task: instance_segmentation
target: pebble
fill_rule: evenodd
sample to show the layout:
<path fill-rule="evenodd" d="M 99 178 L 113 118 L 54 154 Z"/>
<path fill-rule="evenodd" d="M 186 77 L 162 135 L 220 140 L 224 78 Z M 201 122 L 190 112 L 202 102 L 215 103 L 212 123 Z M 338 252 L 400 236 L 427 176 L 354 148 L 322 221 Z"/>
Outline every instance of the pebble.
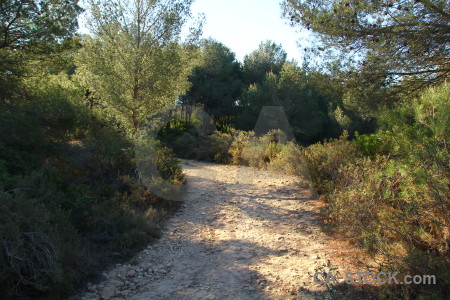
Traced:
<path fill-rule="evenodd" d="M 132 270 L 128 272 L 127 275 L 128 277 L 132 278 L 136 276 L 136 271 Z"/>
<path fill-rule="evenodd" d="M 109 299 L 115 296 L 116 295 L 116 291 L 115 287 L 109 286 L 103 289 L 100 294 L 104 299 Z"/>
<path fill-rule="evenodd" d="M 89 299 L 128 299 L 139 296 L 138 289 L 142 287 L 152 299 L 158 299 L 170 293 L 184 290 L 184 286 L 189 287 L 192 280 L 189 274 L 196 274 L 197 268 L 201 270 L 202 266 L 193 265 L 186 257 L 191 256 L 199 258 L 208 267 L 215 259 L 219 259 L 224 248 L 220 245 L 214 245 L 216 251 L 211 251 L 198 247 L 197 238 L 203 239 L 205 233 L 202 226 L 208 224 L 219 232 L 217 241 L 231 237 L 244 240 L 252 238 L 250 227 L 266 227 L 275 232 L 265 241 L 260 241 L 269 249 L 274 261 L 269 263 L 285 267 L 286 273 L 276 267 L 272 268 L 270 273 L 266 265 L 252 266 L 252 270 L 261 270 L 260 274 L 266 279 L 256 279 L 256 273 L 243 274 L 239 273 L 240 282 L 233 286 L 227 286 L 227 278 L 221 279 L 222 265 L 227 260 L 220 261 L 217 271 L 211 269 L 212 278 L 206 278 L 199 294 L 200 286 L 193 283 L 188 293 L 203 299 L 217 299 L 220 286 L 221 297 L 227 297 L 226 289 L 231 296 L 241 292 L 252 294 L 259 288 L 274 296 L 283 295 L 283 299 L 296 299 L 302 293 L 309 293 L 310 283 L 303 282 L 303 286 L 296 287 L 307 277 L 305 272 L 311 264 L 311 277 L 318 264 L 325 263 L 327 256 L 324 249 L 311 247 L 324 244 L 322 235 L 309 219 L 313 215 L 308 212 L 296 212 L 299 207 L 286 200 L 286 195 L 279 194 L 274 199 L 272 189 L 267 190 L 266 186 L 279 186 L 279 181 L 269 185 L 265 184 L 263 188 L 234 196 L 231 192 L 241 192 L 241 186 L 230 186 L 241 183 L 234 178 L 227 183 L 229 195 L 225 193 L 217 198 L 212 198 L 219 189 L 214 190 L 210 189 L 197 190 L 195 194 L 203 197 L 192 197 L 189 208 L 169 220 L 162 239 L 152 246 L 148 246 L 135 257 L 133 265 L 127 264 L 116 264 L 114 271 L 102 274 L 109 279 L 106 284 L 88 285 L 88 292 L 83 296 Z M 234 263 L 247 263 L 252 249 L 261 257 L 265 256 L 264 250 L 256 250 L 244 244 L 230 242 L 229 247 Z M 209 199 L 216 204 L 224 203 L 228 210 L 224 210 L 219 204 L 216 208 L 208 207 L 203 199 Z M 293 194 L 296 190 L 282 188 L 277 191 L 286 194 Z M 288 258 L 302 270 L 288 268 L 291 263 Z M 161 295 L 157 292 L 160 288 L 152 291 L 152 286 L 161 287 Z M 297 245 L 293 240 L 299 237 L 303 240 Z M 238 233 L 227 236 L 230 231 Z M 307 262 L 304 266 L 300 262 Z M 195 247 L 190 247 L 191 242 Z M 313 241 L 319 238 L 319 242 Z M 282 209 L 286 209 L 286 214 Z"/>

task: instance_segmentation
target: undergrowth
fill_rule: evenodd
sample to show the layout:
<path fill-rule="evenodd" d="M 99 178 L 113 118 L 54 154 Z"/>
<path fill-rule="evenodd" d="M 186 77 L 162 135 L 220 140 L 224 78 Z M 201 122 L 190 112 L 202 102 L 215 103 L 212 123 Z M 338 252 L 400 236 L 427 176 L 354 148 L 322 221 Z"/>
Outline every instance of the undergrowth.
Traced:
<path fill-rule="evenodd" d="M 0 101 L 0 284 L 1 298 L 33 297 L 64 298 L 80 289 L 83 283 L 96 277 L 109 264 L 118 260 L 125 260 L 159 236 L 157 223 L 177 206 L 157 196 L 145 187 L 136 173 L 135 148 L 131 140 L 118 130 L 111 127 L 73 98 L 67 91 L 47 81 L 47 88 L 35 88 L 24 99 L 20 95 L 13 101 Z M 151 158 L 164 178 L 176 184 L 183 182 L 180 163 L 172 154 L 170 150 L 161 146 Z"/>

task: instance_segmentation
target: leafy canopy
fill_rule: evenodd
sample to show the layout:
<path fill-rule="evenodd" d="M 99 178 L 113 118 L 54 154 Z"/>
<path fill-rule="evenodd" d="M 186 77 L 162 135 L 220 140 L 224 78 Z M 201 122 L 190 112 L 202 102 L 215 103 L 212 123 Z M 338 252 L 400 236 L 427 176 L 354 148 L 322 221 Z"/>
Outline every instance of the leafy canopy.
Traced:
<path fill-rule="evenodd" d="M 235 103 L 240 95 L 242 90 L 242 72 L 240 64 L 236 59 L 234 53 L 224 45 L 219 42 L 212 40 L 203 40 L 200 49 L 201 53 L 200 62 L 189 77 L 192 86 L 186 95 L 182 99 L 185 104 L 202 104 L 205 110 L 209 113 L 213 115 L 216 119 L 233 115 L 235 112 Z"/>
<path fill-rule="evenodd" d="M 4 48 L 17 49 L 32 45 L 53 43 L 60 40 L 71 36 L 75 31 L 78 25 L 77 20 L 77 16 L 82 10 L 78 5 L 78 0 L 12 0 L 2 0 L 0 3 L 0 50 Z"/>
<path fill-rule="evenodd" d="M 325 51 L 331 48 L 337 49 L 347 61 L 353 61 L 353 65 L 361 69 L 363 75 L 384 80 L 387 85 L 401 81 L 410 89 L 419 89 L 430 84 L 434 84 L 444 81 L 450 73 L 450 6 L 447 0 L 403 0 L 399 1 L 385 0 L 335 0 L 331 1 L 311 0 L 284 0 L 283 5 L 285 18 L 289 19 L 294 26 L 301 26 L 315 33 L 322 44 L 317 48 L 324 53 L 337 53 Z"/>
<path fill-rule="evenodd" d="M 279 74 L 282 68 L 284 63 L 286 62 L 287 54 L 282 48 L 281 46 L 271 41 L 264 41 L 259 45 L 258 49 L 249 54 L 244 57 L 244 62 L 243 69 L 245 80 L 247 84 L 258 83 L 262 82 L 266 76 L 267 72 L 271 72 L 275 74 Z"/>
<path fill-rule="evenodd" d="M 190 19 L 190 7 L 191 1 L 141 0 L 132 1 L 120 0 L 111 1 L 93 0 L 90 3 L 90 13 L 89 24 L 94 37 L 85 37 L 85 46 L 79 53 L 77 57 L 78 72 L 80 80 L 83 84 L 99 101 L 103 110 L 112 118 L 116 120 L 132 133 L 136 131 L 149 115 L 164 106 L 175 103 L 176 98 L 187 90 L 188 86 L 187 76 L 191 69 L 190 59 L 191 55 L 188 47 L 179 44 L 181 30 L 183 26 Z"/>

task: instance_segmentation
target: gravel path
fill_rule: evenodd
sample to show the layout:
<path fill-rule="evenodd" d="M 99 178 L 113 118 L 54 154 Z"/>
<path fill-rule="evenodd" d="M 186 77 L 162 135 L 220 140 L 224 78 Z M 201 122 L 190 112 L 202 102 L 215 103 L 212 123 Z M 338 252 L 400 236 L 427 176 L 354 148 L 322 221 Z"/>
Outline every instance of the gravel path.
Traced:
<path fill-rule="evenodd" d="M 341 270 L 348 269 L 349 263 L 345 258 L 350 256 L 352 250 L 345 250 L 320 231 L 318 213 L 321 203 L 310 190 L 298 188 L 299 178 L 258 170 L 253 168 L 212 164 L 184 160 L 183 167 L 188 180 L 183 207 L 164 225 L 162 238 L 137 255 L 133 265 L 118 265 L 104 274 L 107 279 L 99 284 L 89 286 L 89 292 L 79 299 L 314 299 L 323 297 L 326 290 L 325 286 L 313 283 L 313 274 L 318 270 L 334 268 Z"/>

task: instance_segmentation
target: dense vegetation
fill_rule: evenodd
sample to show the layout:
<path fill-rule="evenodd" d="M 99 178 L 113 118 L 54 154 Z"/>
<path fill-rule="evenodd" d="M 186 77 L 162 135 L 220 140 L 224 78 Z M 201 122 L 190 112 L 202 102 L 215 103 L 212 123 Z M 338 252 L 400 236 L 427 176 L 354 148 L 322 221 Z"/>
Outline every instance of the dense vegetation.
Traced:
<path fill-rule="evenodd" d="M 295 26 L 302 26 L 316 34 L 316 48 L 305 49 L 311 58 L 321 57 L 323 62 L 320 66 L 308 60 L 301 68 L 294 61 L 286 61 L 286 53 L 277 45 L 269 41 L 261 43 L 259 48 L 245 58 L 242 68 L 242 93 L 239 97 L 229 99 L 225 107 L 235 106 L 235 112 L 229 119 L 229 128 L 216 121 L 216 127 L 221 131 L 205 136 L 194 119 L 187 123 L 172 124 L 160 132 L 162 140 L 181 157 L 244 165 L 300 175 L 310 179 L 327 205 L 323 212 L 327 229 L 334 234 L 341 234 L 367 250 L 380 270 L 413 275 L 435 274 L 438 279 L 437 286 L 382 286 L 378 294 L 383 298 L 416 298 L 445 299 L 449 297 L 450 238 L 449 151 L 450 88 L 448 81 L 449 47 L 449 5 L 444 1 L 334 1 L 284 1 L 285 16 Z M 263 135 L 233 129 L 253 130 L 256 125 L 263 106 L 283 106 L 296 141 L 304 147 L 298 146 L 288 139 L 289 132 L 271 131 Z M 191 95 L 194 103 L 203 104 L 204 97 Z M 216 120 L 217 110 L 202 106 Z M 271 126 L 275 129 L 281 129 L 278 123 Z M 192 91 L 198 83 L 193 81 Z"/>
<path fill-rule="evenodd" d="M 146 188 L 155 178 L 142 177 L 136 170 L 136 149 L 133 134 L 138 116 L 136 108 L 125 103 L 141 101 L 139 93 L 151 93 L 140 89 L 142 77 L 137 78 L 136 98 L 125 97 L 126 91 L 118 98 L 111 96 L 113 84 L 116 94 L 120 87 L 111 75 L 110 65 L 102 65 L 104 55 L 119 68 L 120 58 L 113 56 L 133 44 L 134 40 L 123 38 L 121 30 L 102 32 L 92 37 L 75 36 L 76 16 L 81 10 L 75 1 L 7 1 L 1 3 L 0 97 L 0 289 L 2 298 L 25 297 L 33 296 L 62 298 L 75 291 L 88 279 L 93 279 L 111 262 L 127 259 L 159 235 L 157 223 L 176 207 L 176 203 L 165 200 Z M 188 6 L 177 7 L 175 11 L 166 10 L 171 3 L 161 3 L 152 10 L 161 14 L 157 19 L 165 26 L 166 35 L 150 46 L 137 49 L 136 58 L 148 51 L 159 53 L 162 57 L 150 56 L 157 60 L 166 56 L 179 57 L 182 49 L 175 41 L 178 29 L 185 20 L 171 17 L 188 11 Z M 180 163 L 168 149 L 156 144 L 154 153 L 138 159 L 159 170 L 160 178 L 176 185 L 183 182 Z M 178 85 L 181 62 L 168 61 L 165 75 L 160 73 L 158 81 Z M 150 92 L 163 103 L 171 99 L 172 95 L 166 92 L 181 93 L 172 86 L 162 85 L 162 90 Z M 107 10 L 105 3 L 91 3 L 93 11 L 102 7 Z M 98 16 L 97 21 L 112 27 L 112 22 Z M 137 60 L 135 72 L 145 67 Z M 122 115 L 118 113 L 123 107 L 129 107 Z M 120 81 L 128 79 L 127 75 L 118 70 L 124 76 Z M 156 107 L 145 107 L 144 113 Z M 118 47 L 115 42 L 119 39 L 123 42 Z M 143 32 L 143 38 L 153 36 Z"/>
<path fill-rule="evenodd" d="M 449 185 L 449 165 L 450 157 L 448 146 L 450 119 L 450 85 L 446 83 L 438 87 L 427 89 L 420 97 L 399 103 L 395 109 L 384 111 L 379 117 L 379 129 L 373 134 L 360 135 L 356 131 L 354 140 L 350 140 L 346 130 L 339 139 L 330 139 L 303 148 L 287 138 L 282 130 L 272 130 L 262 136 L 255 136 L 254 132 L 232 130 L 228 133 L 217 132 L 204 136 L 199 135 L 194 127 L 182 130 L 166 128 L 160 132 L 161 138 L 181 157 L 193 159 L 252 166 L 268 170 L 302 176 L 304 188 L 311 182 L 328 205 L 322 211 L 325 217 L 324 230 L 348 238 L 367 251 L 381 271 L 394 272 L 405 275 L 435 275 L 438 280 L 437 285 L 397 286 L 383 286 L 379 293 L 382 298 L 396 297 L 411 298 L 423 297 L 431 299 L 447 299 L 449 290 L 450 212 Z"/>
<path fill-rule="evenodd" d="M 320 58 L 321 63 L 289 61 L 282 47 L 271 41 L 264 41 L 240 63 L 226 46 L 215 40 L 199 40 L 201 25 L 194 27 L 187 38 L 182 39 L 180 31 L 190 18 L 190 1 L 161 1 L 90 0 L 87 7 L 90 35 L 76 35 L 76 19 L 81 10 L 76 1 L 39 1 L 7 0 L 0 4 L 0 276 L 0 290 L 3 297 L 66 296 L 112 261 L 127 258 L 158 235 L 157 223 L 177 206 L 172 197 L 184 181 L 178 157 L 250 166 L 302 176 L 313 184 L 327 205 L 323 211 L 330 234 L 341 234 L 367 250 L 382 270 L 415 275 L 437 275 L 438 286 L 383 286 L 379 297 L 444 299 L 449 297 L 450 240 L 449 151 L 450 102 L 449 67 L 449 5 L 445 0 L 403 1 L 346 1 L 284 0 L 284 15 L 292 24 L 312 31 L 317 37 L 315 48 L 307 50 L 307 58 Z M 264 133 L 256 130 L 264 107 L 282 106 L 286 123 L 267 122 Z"/>

